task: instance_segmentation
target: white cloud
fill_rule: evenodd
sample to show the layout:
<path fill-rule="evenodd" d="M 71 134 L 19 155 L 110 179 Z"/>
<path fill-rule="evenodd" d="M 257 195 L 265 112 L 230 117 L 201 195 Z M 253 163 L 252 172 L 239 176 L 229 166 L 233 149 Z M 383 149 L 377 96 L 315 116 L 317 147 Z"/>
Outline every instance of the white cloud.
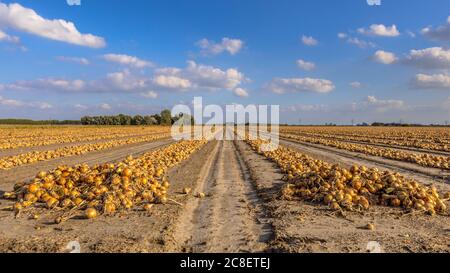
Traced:
<path fill-rule="evenodd" d="M 113 108 L 108 104 L 106 103 L 103 103 L 98 106 L 99 108 L 105 110 L 109 110 Z"/>
<path fill-rule="evenodd" d="M 316 65 L 312 62 L 308 62 L 300 59 L 300 60 L 297 61 L 297 64 L 299 68 L 304 70 L 306 71 L 310 71 L 315 69 L 316 67 Z"/>
<path fill-rule="evenodd" d="M 409 37 L 414 38 L 416 37 L 416 34 L 413 32 L 408 30 L 406 33 Z"/>
<path fill-rule="evenodd" d="M 16 36 L 13 36 L 9 35 L 6 33 L 0 30 L 0 41 L 4 41 L 13 43 L 18 44 L 20 43 L 20 38 Z"/>
<path fill-rule="evenodd" d="M 46 102 L 26 102 L 18 100 L 12 99 L 7 99 L 0 96 L 0 105 L 6 106 L 9 107 L 26 107 L 37 108 L 42 110 L 49 109 L 53 107 L 52 105 Z"/>
<path fill-rule="evenodd" d="M 352 37 L 345 33 L 338 33 L 338 38 L 342 40 L 345 40 L 347 43 L 355 45 L 361 48 L 373 47 L 377 47 L 376 46 L 374 43 L 363 40 L 356 37 Z"/>
<path fill-rule="evenodd" d="M 311 36 L 307 36 L 303 35 L 301 39 L 302 43 L 305 45 L 310 46 L 314 46 L 318 45 L 318 41 L 314 38 Z"/>
<path fill-rule="evenodd" d="M 450 15 L 447 19 L 447 21 L 444 25 L 438 26 L 438 27 L 434 29 L 431 27 L 427 27 L 422 29 L 421 33 L 426 37 L 433 40 L 446 41 L 450 41 Z"/>
<path fill-rule="evenodd" d="M 81 104 L 75 104 L 73 107 L 79 110 L 85 110 L 89 108 L 88 106 Z"/>
<path fill-rule="evenodd" d="M 8 27 L 53 40 L 84 46 L 95 48 L 100 48 L 105 47 L 106 43 L 102 37 L 95 36 L 91 34 L 83 34 L 78 31 L 74 23 L 60 19 L 49 20 L 44 18 L 37 14 L 34 10 L 24 7 L 17 3 L 7 4 L 0 3 L 0 27 Z"/>
<path fill-rule="evenodd" d="M 182 78 L 180 77 L 174 76 L 158 75 L 160 76 L 156 76 L 153 80 L 153 82 L 156 86 L 161 87 L 172 89 L 180 89 L 184 90 L 188 89 L 192 87 L 192 83 L 187 79 Z"/>
<path fill-rule="evenodd" d="M 354 88 L 357 89 L 362 87 L 362 84 L 360 82 L 356 81 L 352 82 L 350 82 L 349 85 Z"/>
<path fill-rule="evenodd" d="M 433 48 L 428 48 L 420 50 L 411 50 L 409 54 L 403 61 L 403 63 L 410 65 L 416 66 L 421 68 L 438 69 L 450 69 L 450 49 L 445 49 L 441 47 L 431 47 Z"/>
<path fill-rule="evenodd" d="M 268 86 L 271 91 L 275 93 L 282 94 L 288 92 L 305 92 L 310 91 L 320 93 L 326 93 L 330 92 L 336 88 L 332 81 L 327 80 L 323 79 L 305 78 L 277 78 L 272 80 L 272 81 Z"/>
<path fill-rule="evenodd" d="M 283 110 L 285 109 L 292 112 L 324 112 L 329 110 L 329 106 L 325 105 L 313 105 L 301 104 L 297 104 L 299 105 L 294 105 L 286 106 L 288 107 L 281 109 Z"/>
<path fill-rule="evenodd" d="M 435 74 L 431 75 L 423 74 L 417 74 L 413 80 L 412 83 L 414 88 L 433 89 L 450 89 L 450 75 L 446 74 Z"/>
<path fill-rule="evenodd" d="M 169 82 L 168 79 L 172 79 L 175 82 L 182 82 L 181 87 L 188 88 L 191 90 L 206 89 L 212 90 L 225 89 L 231 90 L 239 86 L 239 85 L 247 80 L 243 74 L 236 69 L 232 68 L 225 70 L 211 66 L 198 64 L 193 61 L 187 61 L 188 65 L 185 69 L 173 68 L 162 68 L 155 71 L 156 75 L 155 78 L 161 77 L 165 82 Z M 170 88 L 170 83 L 165 86 Z M 172 87 L 176 89 L 180 87 Z"/>
<path fill-rule="evenodd" d="M 0 105 L 7 106 L 17 107 L 22 106 L 25 104 L 24 102 L 12 99 L 6 99 L 0 96 Z"/>
<path fill-rule="evenodd" d="M 369 27 L 369 29 L 361 28 L 358 29 L 358 32 L 361 34 L 372 36 L 392 37 L 396 37 L 400 35 L 400 33 L 397 29 L 396 25 L 388 26 L 386 26 L 382 24 L 374 24 Z"/>
<path fill-rule="evenodd" d="M 376 60 L 374 61 L 384 64 L 391 64 L 397 61 L 398 60 L 394 53 L 388 52 L 381 50 L 377 50 L 373 57 L 373 60 Z"/>
<path fill-rule="evenodd" d="M 345 33 L 338 33 L 337 37 L 338 35 L 338 38 L 343 39 L 347 38 L 349 36 Z"/>
<path fill-rule="evenodd" d="M 361 48 L 376 47 L 376 45 L 374 43 L 365 41 L 356 37 L 350 37 L 347 39 L 347 43 L 355 45 Z"/>
<path fill-rule="evenodd" d="M 151 99 L 156 99 L 158 97 L 158 93 L 157 93 L 154 91 L 149 91 L 145 92 L 142 92 L 140 95 L 143 97 Z"/>
<path fill-rule="evenodd" d="M 91 87 L 98 89 L 101 91 L 110 89 L 114 90 L 129 91 L 139 90 L 147 87 L 147 78 L 142 78 L 138 76 L 133 74 L 129 70 L 125 70 L 120 72 L 109 73 L 106 78 L 100 81 L 94 82 L 91 83 Z"/>
<path fill-rule="evenodd" d="M 391 110 L 405 110 L 407 107 L 404 101 L 400 100 L 391 100 L 393 99 L 385 100 L 379 99 L 374 96 L 368 96 L 364 102 L 353 104 L 355 110 L 373 109 L 378 112 L 385 112 Z"/>
<path fill-rule="evenodd" d="M 206 54 L 207 56 L 208 54 L 215 55 L 220 54 L 226 51 L 230 54 L 233 55 L 237 54 L 243 47 L 244 43 L 242 40 L 236 39 L 231 39 L 226 37 L 225 36 L 220 43 L 216 43 L 216 42 L 205 39 L 203 39 L 197 42 L 197 45 L 202 49 L 202 53 Z"/>
<path fill-rule="evenodd" d="M 86 85 L 85 81 L 79 80 L 70 80 L 51 78 L 45 79 L 40 79 L 33 81 L 19 81 L 12 84 L 3 85 L 3 89 L 10 90 L 52 90 L 75 91 L 81 91 Z"/>
<path fill-rule="evenodd" d="M 123 54 L 107 54 L 102 56 L 104 60 L 111 62 L 120 63 L 118 64 L 126 65 L 138 68 L 141 68 L 153 66 L 153 64 L 152 63 L 148 61 L 142 60 L 134 56 L 131 56 Z"/>
<path fill-rule="evenodd" d="M 244 89 L 240 88 L 237 88 L 233 90 L 233 93 L 237 96 L 241 97 L 245 98 L 243 97 L 247 97 L 249 96 L 248 92 Z"/>
<path fill-rule="evenodd" d="M 42 110 L 49 109 L 53 108 L 54 107 L 50 104 L 46 102 L 34 102 L 30 103 L 30 106 L 38 108 Z"/>
<path fill-rule="evenodd" d="M 90 61 L 88 59 L 79 57 L 72 57 L 61 56 L 57 57 L 57 60 L 67 62 L 71 62 L 83 65 L 89 65 L 90 63 Z"/>
<path fill-rule="evenodd" d="M 73 5 L 80 6 L 81 4 L 81 0 L 68 0 L 66 1 L 69 6 L 75 6 Z"/>
<path fill-rule="evenodd" d="M 122 91 L 142 93 L 151 90 L 159 91 L 159 89 L 177 89 L 181 91 L 201 91 L 205 90 L 212 91 L 224 89 L 233 90 L 249 80 L 241 72 L 234 68 L 230 68 L 225 70 L 211 66 L 197 64 L 193 61 L 189 61 L 187 67 L 182 69 L 169 67 L 165 68 L 156 69 L 152 75 L 144 75 L 135 71 L 126 70 L 110 73 L 101 79 L 86 81 L 77 79 L 73 80 L 54 78 L 39 79 L 30 81 L 19 81 L 8 84 L 0 84 L 0 90 L 19 91 L 51 91 L 64 92 L 68 91 L 85 92 L 101 92 L 110 93 Z"/>

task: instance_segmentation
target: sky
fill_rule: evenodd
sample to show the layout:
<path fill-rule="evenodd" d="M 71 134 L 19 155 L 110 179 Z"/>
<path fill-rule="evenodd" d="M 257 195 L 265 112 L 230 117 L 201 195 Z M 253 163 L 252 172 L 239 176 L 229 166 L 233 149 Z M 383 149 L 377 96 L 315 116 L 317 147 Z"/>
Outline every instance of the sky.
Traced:
<path fill-rule="evenodd" d="M 204 104 L 279 105 L 281 123 L 302 124 L 381 122 L 440 123 L 450 122 L 450 0 L 381 0 L 379 5 L 369 5 L 368 0 L 278 0 L 177 1 L 107 0 L 0 0 L 0 118 L 61 119 L 78 119 L 83 115 L 154 114 L 178 104 L 192 105 L 193 98 L 201 95 Z"/>

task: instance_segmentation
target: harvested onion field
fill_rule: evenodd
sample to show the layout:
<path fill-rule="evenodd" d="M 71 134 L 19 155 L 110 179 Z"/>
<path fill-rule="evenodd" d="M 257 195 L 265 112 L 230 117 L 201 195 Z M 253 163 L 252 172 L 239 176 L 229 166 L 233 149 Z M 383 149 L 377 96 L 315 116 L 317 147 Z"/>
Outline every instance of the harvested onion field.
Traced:
<path fill-rule="evenodd" d="M 280 148 L 270 152 L 260 150 L 265 141 L 241 136 L 244 140 L 224 141 L 209 140 L 175 141 L 170 137 L 170 127 L 97 127 L 63 126 L 59 127 L 5 126 L 0 129 L 0 252 L 68 252 L 70 242 L 78 242 L 82 252 L 368 252 L 369 242 L 376 242 L 383 252 L 450 252 L 450 225 L 448 208 L 450 196 L 450 132 L 448 128 L 303 127 L 280 127 Z M 234 134 L 233 130 L 225 130 L 223 134 Z"/>

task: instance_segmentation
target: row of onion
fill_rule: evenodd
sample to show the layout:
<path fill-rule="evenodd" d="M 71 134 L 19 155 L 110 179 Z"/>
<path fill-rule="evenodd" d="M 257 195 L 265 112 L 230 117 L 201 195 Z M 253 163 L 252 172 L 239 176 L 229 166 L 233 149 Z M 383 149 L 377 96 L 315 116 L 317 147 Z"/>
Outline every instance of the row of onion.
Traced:
<path fill-rule="evenodd" d="M 112 215 L 119 211 L 128 210 L 135 208 L 149 209 L 156 203 L 166 203 L 168 199 L 168 191 L 170 183 L 166 177 L 167 170 L 184 160 L 204 145 L 207 141 L 201 140 L 199 141 L 182 141 L 145 154 L 136 159 L 130 156 L 118 163 L 108 163 L 90 166 L 84 164 L 73 166 L 59 166 L 53 170 L 39 172 L 34 179 L 25 183 L 19 183 L 14 186 L 14 191 L 5 193 L 3 198 L 16 200 L 13 209 L 17 213 L 30 208 L 44 208 L 61 211 L 84 211 L 85 218 L 93 218 L 101 214 Z"/>
<path fill-rule="evenodd" d="M 261 151 L 261 145 L 265 143 L 261 140 L 252 140 L 246 139 L 247 143 L 256 151 L 276 163 L 286 175 L 283 179 L 287 182 L 280 193 L 282 197 L 290 200 L 297 199 L 326 204 L 333 210 L 366 210 L 375 205 L 400 207 L 406 210 L 417 210 L 426 212 L 432 215 L 437 213 L 445 214 L 447 209 L 446 203 L 450 197 L 450 192 L 440 196 L 435 186 L 428 187 L 416 181 L 404 177 L 398 173 L 387 171 L 381 171 L 376 168 L 368 168 L 364 166 L 353 166 L 349 168 L 319 160 L 282 146 L 272 151 Z"/>

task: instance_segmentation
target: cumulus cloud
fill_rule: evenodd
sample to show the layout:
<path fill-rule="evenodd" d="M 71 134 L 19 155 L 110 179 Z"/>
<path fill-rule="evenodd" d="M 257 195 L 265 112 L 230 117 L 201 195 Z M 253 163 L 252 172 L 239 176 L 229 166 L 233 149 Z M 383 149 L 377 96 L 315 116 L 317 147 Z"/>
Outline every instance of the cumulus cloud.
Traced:
<path fill-rule="evenodd" d="M 433 40 L 444 41 L 450 41 L 450 15 L 447 19 L 447 22 L 443 25 L 439 26 L 435 28 L 429 27 L 423 28 L 421 31 L 422 35 L 423 35 L 428 38 Z"/>
<path fill-rule="evenodd" d="M 176 76 L 166 75 L 159 75 L 154 78 L 153 77 L 153 82 L 156 86 L 161 87 L 172 89 L 177 89 L 184 90 L 188 89 L 192 87 L 192 83 L 187 79 Z"/>
<path fill-rule="evenodd" d="M 198 64 L 193 61 L 188 61 L 187 67 L 183 69 L 177 68 L 162 68 L 155 71 L 155 79 L 160 79 L 159 82 L 152 81 L 155 83 L 166 83 L 159 86 L 170 88 L 179 88 L 181 87 L 187 89 L 207 89 L 212 90 L 225 89 L 232 90 L 247 80 L 244 75 L 235 68 L 231 68 L 224 70 L 211 66 Z"/>
<path fill-rule="evenodd" d="M 83 65 L 89 65 L 90 63 L 90 61 L 88 59 L 79 57 L 72 57 L 62 56 L 58 56 L 56 59 L 60 61 L 67 62 L 71 62 Z"/>
<path fill-rule="evenodd" d="M 360 82 L 356 81 L 352 82 L 350 82 L 349 85 L 353 88 L 357 89 L 362 87 L 362 84 Z"/>
<path fill-rule="evenodd" d="M 151 62 L 140 59 L 134 56 L 131 56 L 123 54 L 106 54 L 102 56 L 103 59 L 110 62 L 113 62 L 137 68 L 138 68 L 150 67 L 154 65 Z"/>
<path fill-rule="evenodd" d="M 397 28 L 395 24 L 391 26 L 386 26 L 382 24 L 373 24 L 367 29 L 363 28 L 359 28 L 358 31 L 361 34 L 372 36 L 392 37 L 396 37 L 400 35 L 400 33 L 397 29 Z"/>
<path fill-rule="evenodd" d="M 145 77 L 141 77 L 132 73 L 128 69 L 123 71 L 117 72 L 107 74 L 106 79 L 94 82 L 91 83 L 91 88 L 100 90 L 101 91 L 110 89 L 112 90 L 129 91 L 140 90 L 147 87 L 147 80 Z"/>
<path fill-rule="evenodd" d="M 445 49 L 441 47 L 431 47 L 433 48 L 428 48 L 420 50 L 411 50 L 407 57 L 403 61 L 403 63 L 410 65 L 416 66 L 421 68 L 436 69 L 450 69 L 450 49 Z"/>
<path fill-rule="evenodd" d="M 248 92 L 245 89 L 241 88 L 235 88 L 233 91 L 234 95 L 236 95 L 236 96 L 244 98 L 249 96 Z"/>
<path fill-rule="evenodd" d="M 154 91 L 148 91 L 146 92 L 142 92 L 140 95 L 143 97 L 151 99 L 156 99 L 158 97 L 158 93 Z"/>
<path fill-rule="evenodd" d="M 300 59 L 300 60 L 297 61 L 297 64 L 299 68 L 304 70 L 306 71 L 310 71 L 315 69 L 316 67 L 316 65 L 312 62 L 308 62 Z"/>
<path fill-rule="evenodd" d="M 190 60 L 186 68 L 175 68 L 169 67 L 156 69 L 152 75 L 146 75 L 132 70 L 126 69 L 108 74 L 102 78 L 94 80 L 81 80 L 79 79 L 71 80 L 59 78 L 47 78 L 28 81 L 18 81 L 7 84 L 0 84 L 0 90 L 15 91 L 46 91 L 69 92 L 99 92 L 110 93 L 123 91 L 141 93 L 150 90 L 160 91 L 165 90 L 190 91 L 197 91 L 233 90 L 242 84 L 249 81 L 244 74 L 234 68 L 230 68 L 225 70 L 211 66 L 198 64 Z"/>
<path fill-rule="evenodd" d="M 320 93 L 326 93 L 330 92 L 336 88 L 332 81 L 324 79 L 304 78 L 274 78 L 268 86 L 271 91 L 275 93 L 282 94 L 288 92 L 306 92 L 308 91 Z"/>
<path fill-rule="evenodd" d="M 446 74 L 434 74 L 430 75 L 424 74 L 417 74 L 413 80 L 412 83 L 413 87 L 417 88 L 430 89 L 450 89 L 450 75 Z"/>
<path fill-rule="evenodd" d="M 224 37 L 220 43 L 218 43 L 214 42 L 207 39 L 203 39 L 197 42 L 197 46 L 201 49 L 203 54 L 208 55 L 215 55 L 220 54 L 226 51 L 227 52 L 232 55 L 234 55 L 238 53 L 243 47 L 244 43 L 242 40 L 236 39 L 232 39 L 225 37 L 225 39 Z"/>
<path fill-rule="evenodd" d="M 374 55 L 373 57 L 372 57 L 374 61 L 384 64 L 390 64 L 395 63 L 398 59 L 394 53 L 389 52 L 381 50 L 378 50 Z"/>
<path fill-rule="evenodd" d="M 302 43 L 305 45 L 310 46 L 314 46 L 318 45 L 318 41 L 314 38 L 311 36 L 307 36 L 303 35 L 301 39 Z"/>
<path fill-rule="evenodd" d="M 374 96 L 368 96 L 366 100 L 362 105 L 366 105 L 370 107 L 374 107 L 376 110 L 380 112 L 384 112 L 390 110 L 401 110 L 406 108 L 405 102 L 401 100 L 383 100 L 379 99 Z"/>
<path fill-rule="evenodd" d="M 42 17 L 33 10 L 28 8 L 26 8 L 17 3 L 8 4 L 0 3 L 0 27 L 6 27 L 11 28 L 49 39 L 92 48 L 100 48 L 105 47 L 106 44 L 104 38 L 92 35 L 93 34 L 83 34 L 79 32 L 74 23 L 60 19 L 56 19 L 50 20 Z"/>

